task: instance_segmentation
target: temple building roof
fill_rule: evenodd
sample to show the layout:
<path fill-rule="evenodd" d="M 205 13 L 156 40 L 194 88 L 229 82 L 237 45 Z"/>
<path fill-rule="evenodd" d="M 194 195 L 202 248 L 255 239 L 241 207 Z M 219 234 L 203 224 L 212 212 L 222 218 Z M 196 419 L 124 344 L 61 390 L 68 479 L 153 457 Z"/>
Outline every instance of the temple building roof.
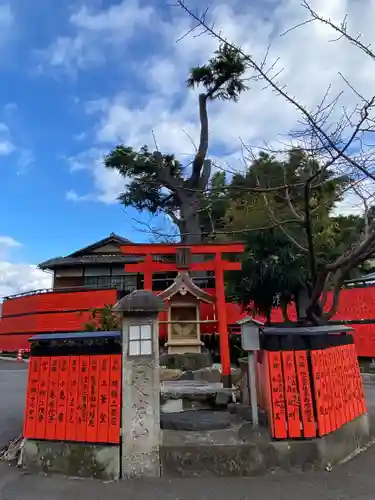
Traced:
<path fill-rule="evenodd" d="M 40 269 L 45 270 L 68 266 L 98 265 L 121 264 L 138 261 L 140 257 L 122 254 L 120 246 L 125 245 L 131 245 L 134 243 L 112 232 L 109 236 L 90 245 L 75 251 L 65 257 L 61 256 L 49 259 L 39 264 Z"/>

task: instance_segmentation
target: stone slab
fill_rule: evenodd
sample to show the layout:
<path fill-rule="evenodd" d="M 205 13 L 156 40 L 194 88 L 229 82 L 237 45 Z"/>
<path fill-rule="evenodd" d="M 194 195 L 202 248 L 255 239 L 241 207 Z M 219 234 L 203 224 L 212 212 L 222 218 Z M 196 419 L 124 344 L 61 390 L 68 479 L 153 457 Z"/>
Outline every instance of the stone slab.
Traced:
<path fill-rule="evenodd" d="M 115 480 L 119 478 L 120 474 L 120 446 L 108 446 L 92 444 L 45 441 L 32 440 L 26 439 L 24 443 L 22 465 L 29 470 L 40 471 L 47 473 L 60 473 L 68 476 L 79 477 L 90 477 L 105 480 Z"/>
<path fill-rule="evenodd" d="M 254 429 L 248 423 L 225 430 L 202 432 L 189 432 L 163 431 L 163 444 L 160 450 L 161 467 L 163 475 L 170 477 L 243 477 L 261 475 L 273 470 L 296 471 L 304 471 L 314 469 L 325 469 L 349 458 L 359 451 L 365 446 L 372 443 L 373 436 L 370 429 L 368 415 L 363 415 L 334 432 L 322 438 L 306 440 L 294 440 L 272 441 L 266 429 L 262 428 Z"/>
<path fill-rule="evenodd" d="M 172 399 L 179 399 L 185 397 L 191 397 L 207 395 L 212 396 L 216 396 L 218 392 L 225 392 L 231 394 L 236 392 L 236 388 L 223 388 L 223 384 L 220 382 L 211 382 L 187 380 L 180 380 L 176 381 L 165 381 L 161 383 L 160 388 L 161 397 Z"/>
<path fill-rule="evenodd" d="M 175 412 L 161 414 L 161 429 L 167 430 L 188 431 L 202 431 L 224 429 L 230 428 L 234 420 L 233 416 L 229 412 L 211 411 L 202 410 L 198 411 L 193 411 Z"/>
<path fill-rule="evenodd" d="M 252 410 L 251 406 L 240 403 L 229 403 L 227 406 L 228 411 L 232 413 L 237 415 L 245 421 L 252 422 Z M 259 407 L 258 408 L 258 419 L 259 425 L 264 427 L 268 427 L 269 423 L 268 415 L 266 411 Z"/>
<path fill-rule="evenodd" d="M 183 372 L 179 378 L 181 380 L 200 381 L 204 381 L 214 383 L 222 383 L 222 377 L 221 372 L 217 369 L 213 367 L 204 368 L 192 371 L 187 371 Z"/>
<path fill-rule="evenodd" d="M 160 367 L 160 380 L 162 381 L 179 380 L 183 372 L 181 370 L 175 369 L 171 369 Z"/>
<path fill-rule="evenodd" d="M 164 366 L 171 369 L 178 369 L 184 371 L 189 370 L 195 370 L 207 367 L 212 365 L 212 361 L 211 357 L 209 353 L 186 353 L 182 354 L 161 354 L 159 359 L 160 361 L 160 366 Z"/>

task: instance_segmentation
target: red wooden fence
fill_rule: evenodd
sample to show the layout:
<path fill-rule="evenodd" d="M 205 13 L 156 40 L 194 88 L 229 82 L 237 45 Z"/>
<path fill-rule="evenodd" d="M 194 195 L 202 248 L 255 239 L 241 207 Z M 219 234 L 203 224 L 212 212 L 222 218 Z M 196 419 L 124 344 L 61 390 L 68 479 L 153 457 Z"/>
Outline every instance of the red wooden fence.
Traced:
<path fill-rule="evenodd" d="M 319 350 L 311 350 L 312 379 L 310 375 L 307 351 L 265 351 L 265 356 L 268 364 L 271 399 L 268 411 L 272 436 L 278 439 L 322 436 L 335 430 L 366 412 L 366 406 L 355 346 L 351 344 Z"/>
<path fill-rule="evenodd" d="M 121 355 L 92 355 L 88 356 L 70 356 L 32 357 L 30 361 L 24 425 L 24 438 L 99 443 L 120 443 L 120 428 L 121 412 L 120 408 L 121 388 Z"/>

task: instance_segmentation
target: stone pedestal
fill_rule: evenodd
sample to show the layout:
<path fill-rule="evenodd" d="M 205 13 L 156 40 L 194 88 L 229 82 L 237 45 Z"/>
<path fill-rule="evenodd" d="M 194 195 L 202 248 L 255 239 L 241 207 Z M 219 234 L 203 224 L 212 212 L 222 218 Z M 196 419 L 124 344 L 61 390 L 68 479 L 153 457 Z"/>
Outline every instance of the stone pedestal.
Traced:
<path fill-rule="evenodd" d="M 201 341 L 194 340 L 190 341 L 187 340 L 183 341 L 175 340 L 171 340 L 166 343 L 166 347 L 168 348 L 168 354 L 174 354 L 197 353 L 201 353 L 201 351 L 203 344 Z"/>
<path fill-rule="evenodd" d="M 159 360 L 158 313 L 165 306 L 162 300 L 148 291 L 136 291 L 125 297 L 116 305 L 115 310 L 123 314 L 122 327 L 123 355 L 122 422 L 122 478 L 149 477 L 160 477 L 160 471 L 159 447 L 160 443 L 160 381 Z"/>

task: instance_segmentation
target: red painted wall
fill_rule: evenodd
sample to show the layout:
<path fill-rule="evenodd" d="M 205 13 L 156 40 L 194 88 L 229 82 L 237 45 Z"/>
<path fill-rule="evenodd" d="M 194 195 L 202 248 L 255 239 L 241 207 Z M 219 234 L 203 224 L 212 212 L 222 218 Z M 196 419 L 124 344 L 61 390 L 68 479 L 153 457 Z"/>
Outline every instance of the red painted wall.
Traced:
<path fill-rule="evenodd" d="M 89 314 L 88 309 L 115 303 L 117 299 L 115 290 L 87 290 L 89 291 L 63 292 L 54 292 L 26 297 L 22 297 L 6 300 L 3 305 L 3 314 L 0 324 L 0 350 L 10 351 L 28 347 L 27 340 L 33 334 L 42 332 L 81 331 L 83 324 L 89 320 Z M 375 286 L 366 288 L 358 288 L 346 289 L 341 292 L 338 312 L 333 319 L 340 320 L 354 320 L 375 319 Z M 354 337 L 358 355 L 366 357 L 375 357 L 375 325 L 354 324 Z M 228 324 L 234 324 L 242 317 L 247 315 L 238 304 L 228 303 L 227 308 Z M 201 319 L 213 319 L 213 310 L 210 304 L 201 304 Z M 272 316 L 272 322 L 283 322 L 282 315 L 280 309 L 274 309 Z M 209 333 L 215 328 L 212 324 L 202 325 L 201 333 Z M 161 325 L 160 332 L 162 337 L 166 337 L 167 325 Z M 289 314 L 291 319 L 295 319 L 294 307 L 290 306 Z M 165 312 L 162 319 L 167 320 Z M 213 294 L 215 290 L 206 290 Z"/>
<path fill-rule="evenodd" d="M 375 285 L 374 287 L 358 288 L 351 288 L 342 290 L 340 294 L 339 305 L 338 311 L 333 319 L 338 320 L 349 320 L 351 321 L 369 319 L 375 319 Z M 274 309 L 272 315 L 272 322 L 283 322 L 282 314 L 280 309 Z M 288 309 L 290 320 L 296 320 L 295 307 L 291 305 Z M 329 293 L 326 306 L 326 310 L 328 310 L 331 304 L 331 297 Z"/>
<path fill-rule="evenodd" d="M 30 343 L 29 345 L 28 339 L 32 336 L 29 334 L 23 335 L 1 335 L 0 340 L 0 351 L 9 352 L 14 352 L 20 349 L 26 349 L 30 348 Z"/>
<path fill-rule="evenodd" d="M 53 332 L 76 331 L 81 331 L 83 324 L 89 321 L 90 317 L 90 313 L 87 311 L 77 311 L 75 312 L 62 312 L 41 314 L 43 313 L 10 317 L 2 318 L 0 322 L 0 343 L 2 334 L 12 334 L 40 332 Z"/>
<path fill-rule="evenodd" d="M 117 298 L 116 290 L 113 289 L 107 290 L 93 290 L 69 292 L 55 292 L 43 293 L 35 295 L 10 299 L 6 300 L 3 304 L 2 313 L 2 318 L 15 315 L 31 313 L 46 312 L 87 310 L 92 308 L 101 307 L 105 304 L 112 304 L 116 302 Z"/>
<path fill-rule="evenodd" d="M 94 290 L 71 292 L 53 292 L 5 300 L 3 304 L 2 315 L 0 322 L 0 351 L 13 351 L 28 348 L 28 339 L 34 334 L 46 332 L 81 331 L 84 323 L 90 320 L 90 309 L 103 307 L 108 304 L 114 304 L 117 300 L 117 291 L 113 290 Z"/>
<path fill-rule="evenodd" d="M 375 320 L 375 287 L 368 287 L 364 288 L 352 288 L 341 290 L 338 311 L 332 319 L 340 321 L 352 321 L 354 324 L 347 325 L 353 328 L 353 335 L 358 356 L 363 357 L 375 357 L 375 324 L 356 324 L 355 321 L 370 320 Z M 272 316 L 272 322 L 282 322 L 283 320 L 280 309 L 274 309 Z M 289 309 L 289 316 L 292 321 L 296 319 L 295 309 L 292 305 Z M 331 297 L 329 296 L 325 310 L 329 310 Z"/>

